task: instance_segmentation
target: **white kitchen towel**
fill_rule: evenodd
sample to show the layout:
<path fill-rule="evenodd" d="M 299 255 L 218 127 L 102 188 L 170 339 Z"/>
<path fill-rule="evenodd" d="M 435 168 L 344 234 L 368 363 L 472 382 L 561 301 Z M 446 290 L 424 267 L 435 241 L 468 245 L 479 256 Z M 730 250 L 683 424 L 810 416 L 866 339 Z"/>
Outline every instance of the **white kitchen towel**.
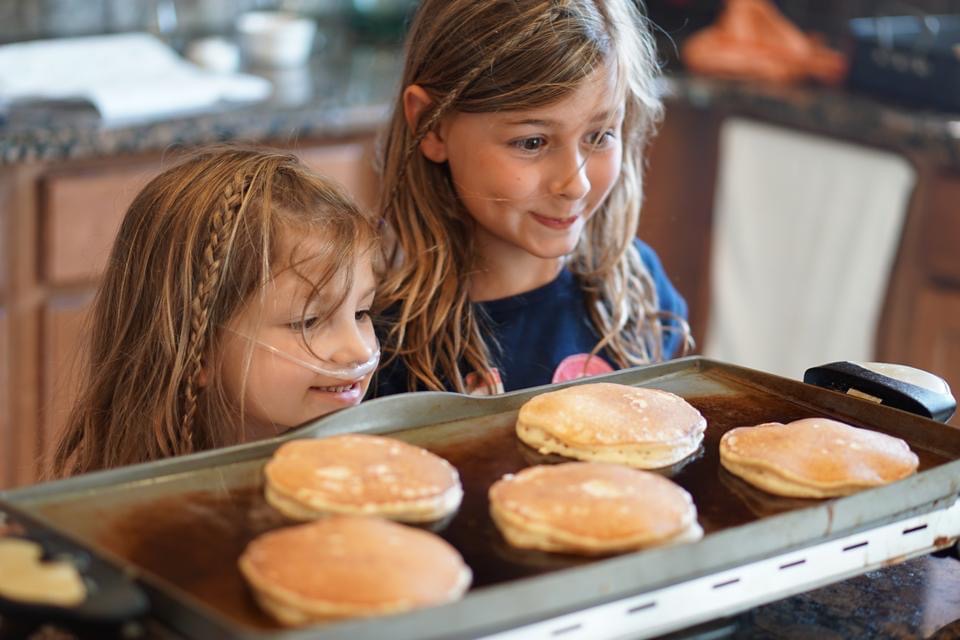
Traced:
<path fill-rule="evenodd" d="M 116 125 L 208 109 L 221 101 L 257 101 L 270 95 L 273 86 L 266 79 L 244 74 L 220 74 L 204 70 L 183 59 L 156 37 L 145 33 L 122 34 L 26 42 L 0 46 L 0 102 L 22 99 L 58 99 L 81 98 L 90 100 L 98 109 L 105 125 Z"/>
<path fill-rule="evenodd" d="M 743 119 L 729 119 L 721 129 L 711 266 L 711 305 L 704 354 L 713 358 L 799 379 L 806 368 L 837 360 L 873 360 L 877 324 L 915 179 L 915 171 L 903 157 L 890 153 Z"/>

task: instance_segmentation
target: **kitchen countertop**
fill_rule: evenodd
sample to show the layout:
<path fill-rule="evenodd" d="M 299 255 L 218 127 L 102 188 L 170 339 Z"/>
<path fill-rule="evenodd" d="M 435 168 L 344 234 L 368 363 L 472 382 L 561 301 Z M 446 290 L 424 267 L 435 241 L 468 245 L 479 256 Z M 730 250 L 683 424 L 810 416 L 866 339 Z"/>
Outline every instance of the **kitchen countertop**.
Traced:
<path fill-rule="evenodd" d="M 243 140 L 247 142 L 273 141 L 286 143 L 298 139 L 335 138 L 374 132 L 386 119 L 399 77 L 400 55 L 397 48 L 363 47 L 328 49 L 304 67 L 274 71 L 248 70 L 274 82 L 274 94 L 266 100 L 254 103 L 225 103 L 216 110 L 120 126 L 104 126 L 91 105 L 64 104 L 20 109 L 10 114 L 5 122 L 0 115 L 0 165 L 114 156 L 164 150 L 172 146 Z"/>
<path fill-rule="evenodd" d="M 251 71 L 275 81 L 274 96 L 259 103 L 227 104 L 217 110 L 118 127 L 103 127 L 92 108 L 49 108 L 25 110 L 0 123 L 0 165 L 42 161 L 57 161 L 159 151 L 174 145 L 191 145 L 228 140 L 263 141 L 286 141 L 296 138 L 336 137 L 375 131 L 385 120 L 399 79 L 402 54 L 397 47 L 352 46 L 348 40 L 326 46 L 306 67 L 278 72 Z M 921 153 L 938 163 L 960 168 L 960 115 L 902 107 L 839 89 L 812 86 L 780 87 L 697 77 L 674 72 L 666 77 L 665 90 L 669 100 L 677 100 L 699 108 L 753 117 L 780 124 L 909 153 Z"/>
<path fill-rule="evenodd" d="M 669 98 L 700 108 L 761 119 L 786 126 L 911 154 L 920 154 L 936 163 L 960 169 L 960 113 L 948 113 L 904 106 L 837 88 L 814 86 L 777 86 L 683 75 L 669 77 Z"/>

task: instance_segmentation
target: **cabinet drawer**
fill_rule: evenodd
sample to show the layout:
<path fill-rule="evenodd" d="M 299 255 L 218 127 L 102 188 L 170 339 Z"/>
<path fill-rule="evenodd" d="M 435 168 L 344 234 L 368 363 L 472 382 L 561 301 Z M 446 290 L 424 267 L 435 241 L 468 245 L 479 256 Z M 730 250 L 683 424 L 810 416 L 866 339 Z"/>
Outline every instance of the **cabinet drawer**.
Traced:
<path fill-rule="evenodd" d="M 50 174 L 41 179 L 41 256 L 40 265 L 42 278 L 53 285 L 95 281 L 105 268 L 115 236 L 127 208 L 141 188 L 158 172 L 157 164 L 128 167 L 101 168 L 94 170 Z"/>

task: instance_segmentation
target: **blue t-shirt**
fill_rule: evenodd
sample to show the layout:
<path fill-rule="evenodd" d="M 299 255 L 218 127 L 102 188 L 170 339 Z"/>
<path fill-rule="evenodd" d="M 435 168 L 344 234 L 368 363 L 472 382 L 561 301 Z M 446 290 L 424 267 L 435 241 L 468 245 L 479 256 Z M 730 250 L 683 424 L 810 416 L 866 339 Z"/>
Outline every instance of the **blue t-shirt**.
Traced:
<path fill-rule="evenodd" d="M 534 290 L 506 298 L 478 303 L 482 324 L 486 329 L 493 362 L 505 391 L 509 391 L 546 384 L 563 379 L 563 371 L 578 368 L 582 370 L 586 355 L 591 352 L 600 339 L 590 320 L 584 293 L 572 272 L 564 268 L 553 281 Z M 670 282 L 655 252 L 639 239 L 635 244 L 655 284 L 660 308 L 685 319 L 687 315 L 687 304 Z M 383 396 L 407 391 L 407 368 L 399 358 L 377 373 L 373 387 L 373 396 Z M 664 321 L 663 352 L 665 360 L 678 352 L 683 337 L 675 323 Z M 589 369 L 595 374 L 613 370 L 617 367 L 612 360 L 592 358 Z"/>

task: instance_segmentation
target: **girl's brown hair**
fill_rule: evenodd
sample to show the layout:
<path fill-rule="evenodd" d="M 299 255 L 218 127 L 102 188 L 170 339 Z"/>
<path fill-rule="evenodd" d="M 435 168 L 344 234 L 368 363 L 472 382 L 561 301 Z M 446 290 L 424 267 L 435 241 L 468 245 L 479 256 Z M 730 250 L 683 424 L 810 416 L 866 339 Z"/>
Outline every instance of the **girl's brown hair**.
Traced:
<path fill-rule="evenodd" d="M 80 394 L 53 456 L 53 474 L 60 476 L 157 459 L 235 443 L 243 439 L 241 409 L 227 399 L 220 382 L 217 344 L 223 327 L 279 270 L 296 267 L 308 260 L 323 267 L 311 282 L 311 301 L 325 288 L 345 296 L 352 282 L 352 266 L 357 253 L 368 249 L 376 236 L 375 224 L 337 186 L 308 170 L 293 154 L 237 147 L 211 147 L 198 152 L 153 179 L 137 196 L 122 221 L 104 278 L 94 302 Z M 319 239 L 317 252 L 307 256 L 281 255 L 282 238 L 309 236 Z"/>
<path fill-rule="evenodd" d="M 634 0 L 422 0 L 407 38 L 406 60 L 401 87 L 384 142 L 380 207 L 396 239 L 390 254 L 391 271 L 383 283 L 379 303 L 396 311 L 396 322 L 389 331 L 385 352 L 404 359 L 409 372 L 408 387 L 444 388 L 446 382 L 459 391 L 465 390 L 460 365 L 477 372 L 489 370 L 490 353 L 485 344 L 477 312 L 468 300 L 468 278 L 477 265 L 470 218 L 456 194 L 447 166 L 431 162 L 418 151 L 419 142 L 449 113 L 524 110 L 550 105 L 572 93 L 592 72 L 603 66 L 613 71 L 626 108 L 622 129 L 623 161 L 621 174 L 606 201 L 589 221 L 577 249 L 567 262 L 586 293 L 590 318 L 602 337 L 593 353 L 605 348 L 621 367 L 662 360 L 662 319 L 654 283 L 632 242 L 637 230 L 642 199 L 642 153 L 663 112 L 656 88 L 659 71 L 652 35 Z M 434 101 L 412 132 L 403 112 L 403 88 L 417 83 Z M 689 329 L 682 318 L 675 319 L 689 345 Z"/>

